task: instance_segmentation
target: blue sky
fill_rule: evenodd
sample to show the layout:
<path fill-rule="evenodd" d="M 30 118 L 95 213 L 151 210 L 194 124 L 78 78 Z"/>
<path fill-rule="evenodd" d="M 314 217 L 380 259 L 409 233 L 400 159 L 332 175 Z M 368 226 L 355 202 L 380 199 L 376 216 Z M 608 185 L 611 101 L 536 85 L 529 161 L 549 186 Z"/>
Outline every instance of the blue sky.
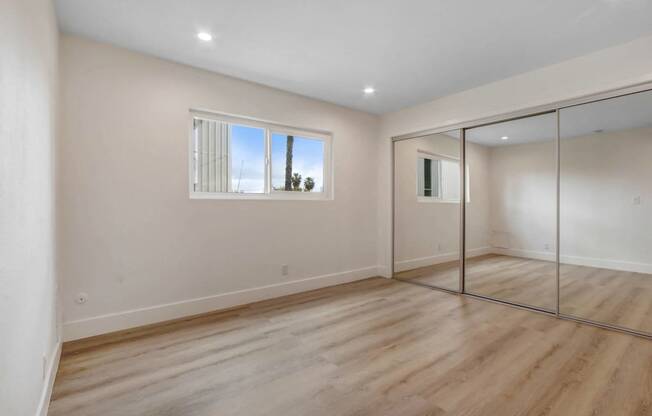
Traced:
<path fill-rule="evenodd" d="M 265 134 L 263 129 L 237 125 L 232 125 L 231 132 L 231 172 L 232 188 L 234 192 L 239 192 L 256 193 L 264 193 L 264 138 Z"/>
<path fill-rule="evenodd" d="M 264 192 L 264 129 L 239 125 L 232 125 L 231 150 L 232 176 L 232 187 L 235 192 L 260 193 Z M 315 186 L 313 191 L 321 191 L 323 187 L 323 142 L 295 135 L 293 150 L 293 171 L 301 174 L 303 179 L 310 176 L 315 180 Z M 272 134 L 272 187 L 280 187 L 284 185 L 285 170 L 286 134 Z"/>

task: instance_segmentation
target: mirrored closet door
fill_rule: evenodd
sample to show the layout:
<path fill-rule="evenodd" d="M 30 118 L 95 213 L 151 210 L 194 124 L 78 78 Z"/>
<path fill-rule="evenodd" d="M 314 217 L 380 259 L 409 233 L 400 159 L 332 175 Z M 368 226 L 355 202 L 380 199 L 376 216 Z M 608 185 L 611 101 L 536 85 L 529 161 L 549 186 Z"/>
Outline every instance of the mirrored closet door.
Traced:
<path fill-rule="evenodd" d="M 435 134 L 394 142 L 394 278 L 418 284 L 458 292 L 460 288 L 460 227 L 461 209 L 460 205 L 461 183 L 460 152 L 460 130 Z"/>
<path fill-rule="evenodd" d="M 652 334 L 652 93 L 648 91 L 562 109 L 560 115 L 560 314 L 613 326 Z"/>
<path fill-rule="evenodd" d="M 465 220 L 466 239 L 465 244 L 465 292 L 475 295 L 552 312 L 556 311 L 557 302 L 556 255 L 557 223 L 557 126 L 556 113 L 550 113 L 471 128 L 465 131 L 468 193 L 466 197 Z"/>

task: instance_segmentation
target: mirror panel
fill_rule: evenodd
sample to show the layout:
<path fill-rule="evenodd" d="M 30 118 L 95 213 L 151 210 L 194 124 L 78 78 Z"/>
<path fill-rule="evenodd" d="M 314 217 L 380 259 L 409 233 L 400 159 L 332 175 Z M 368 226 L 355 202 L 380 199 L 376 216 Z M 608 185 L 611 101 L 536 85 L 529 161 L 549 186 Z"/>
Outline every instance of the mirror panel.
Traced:
<path fill-rule="evenodd" d="M 560 299 L 560 313 L 601 323 L 652 333 L 652 225 L 652 92 L 648 91 L 568 108 L 560 110 Z"/>
<path fill-rule="evenodd" d="M 470 293 L 498 300 L 555 312 L 557 304 L 556 254 L 557 170 L 557 122 L 555 112 L 466 129 L 466 162 L 468 166 L 469 184 L 465 213 L 466 219 L 465 290 Z"/>
<path fill-rule="evenodd" d="M 455 291 L 459 291 L 460 281 L 460 194 L 461 190 L 460 149 L 460 130 L 453 131 L 394 142 L 394 278 L 432 287 Z"/>

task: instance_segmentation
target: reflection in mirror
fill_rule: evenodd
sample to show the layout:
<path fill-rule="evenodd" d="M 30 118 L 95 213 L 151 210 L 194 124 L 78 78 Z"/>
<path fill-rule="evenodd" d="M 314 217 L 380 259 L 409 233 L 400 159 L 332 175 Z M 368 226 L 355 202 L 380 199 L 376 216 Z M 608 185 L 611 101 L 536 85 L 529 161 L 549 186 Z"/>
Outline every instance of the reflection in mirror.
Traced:
<path fill-rule="evenodd" d="M 460 225 L 460 130 L 394 142 L 395 180 L 394 201 L 395 205 L 394 278 L 421 284 L 455 291 L 459 291 Z"/>
<path fill-rule="evenodd" d="M 503 301 L 552 311 L 556 310 L 556 214 L 557 180 L 556 146 L 557 126 L 555 113 L 541 115 L 483 126 L 466 130 L 466 160 L 471 177 L 471 197 L 466 206 L 466 233 L 465 288 L 467 292 Z"/>
<path fill-rule="evenodd" d="M 652 333 L 652 220 L 652 92 L 644 92 L 560 110 L 560 172 L 560 313 L 611 325 L 615 325 L 638 331 Z"/>

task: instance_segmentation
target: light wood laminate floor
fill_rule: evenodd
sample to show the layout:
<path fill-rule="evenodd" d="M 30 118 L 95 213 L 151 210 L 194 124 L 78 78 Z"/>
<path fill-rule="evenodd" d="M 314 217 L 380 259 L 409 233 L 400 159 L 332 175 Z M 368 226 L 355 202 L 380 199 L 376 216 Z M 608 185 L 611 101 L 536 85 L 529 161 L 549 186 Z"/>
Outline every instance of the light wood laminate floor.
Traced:
<path fill-rule="evenodd" d="M 528 311 L 436 291 L 393 280 L 377 278 L 268 301 L 228 311 L 65 344 L 52 398 L 49 416 L 164 415 L 202 416 L 253 415 L 402 415 L 530 415 L 602 415 L 652 415 L 652 342 L 641 338 L 561 320 Z"/>
<path fill-rule="evenodd" d="M 652 275 L 589 267 L 562 264 L 560 268 L 560 311 L 564 314 L 652 333 Z M 554 311 L 556 307 L 556 267 L 554 262 L 491 254 L 467 259 L 466 288 L 468 292 L 516 303 L 533 306 Z M 457 290 L 459 279 L 458 262 L 450 262 L 397 273 L 396 278 Z"/>

